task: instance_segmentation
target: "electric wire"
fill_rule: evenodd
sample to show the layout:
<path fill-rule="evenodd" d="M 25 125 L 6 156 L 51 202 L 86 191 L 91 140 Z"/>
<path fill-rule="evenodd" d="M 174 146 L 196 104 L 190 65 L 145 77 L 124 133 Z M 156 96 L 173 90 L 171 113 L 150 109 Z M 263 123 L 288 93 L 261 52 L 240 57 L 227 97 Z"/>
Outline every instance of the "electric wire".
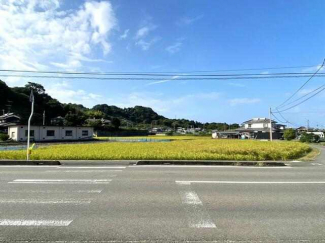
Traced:
<path fill-rule="evenodd" d="M 325 59 L 324 59 L 322 64 L 312 76 L 297 90 L 288 98 L 282 103 L 278 106 L 276 107 L 279 108 L 283 107 L 286 102 L 288 101 L 300 91 L 307 83 L 311 81 L 314 76 L 322 69 L 325 63 Z"/>
<path fill-rule="evenodd" d="M 131 75 L 152 74 L 171 74 L 192 73 L 207 73 L 222 72 L 226 72 L 247 71 L 267 70 L 288 69 L 307 68 L 315 67 L 318 65 L 313 65 L 311 66 L 299 66 L 275 67 L 259 68 L 237 69 L 224 69 L 214 70 L 189 71 L 173 72 L 175 71 L 155 72 L 75 72 L 53 71 L 42 71 L 28 70 L 24 70 L 4 69 L 0 70 L 0 72 L 12 72 L 33 73 L 42 73 L 55 74 L 53 73 L 60 74 L 72 74 L 103 75 L 109 75 L 126 74 Z"/>
<path fill-rule="evenodd" d="M 310 75 L 294 75 L 262 76 L 239 76 L 213 77 L 193 77 L 195 78 L 190 77 L 176 78 L 164 80 L 161 78 L 154 78 L 148 77 L 150 78 L 139 77 L 141 78 L 135 77 L 103 77 L 81 76 L 64 76 L 42 75 L 25 75 L 5 74 L 0 74 L 0 77 L 9 77 L 32 78 L 37 78 L 60 79 L 78 79 L 101 80 L 132 80 L 157 81 L 161 81 L 184 80 L 225 80 L 248 79 L 254 79 L 287 78 L 296 78 L 309 77 Z M 325 72 L 324 74 L 320 74 L 313 77 L 321 78 L 325 77 Z"/>
<path fill-rule="evenodd" d="M 286 109 L 276 112 L 277 113 L 283 112 L 291 109 L 305 102 L 314 97 L 318 94 L 325 90 L 325 87 L 323 88 L 316 93 L 302 101 L 297 104 L 294 105 Z"/>

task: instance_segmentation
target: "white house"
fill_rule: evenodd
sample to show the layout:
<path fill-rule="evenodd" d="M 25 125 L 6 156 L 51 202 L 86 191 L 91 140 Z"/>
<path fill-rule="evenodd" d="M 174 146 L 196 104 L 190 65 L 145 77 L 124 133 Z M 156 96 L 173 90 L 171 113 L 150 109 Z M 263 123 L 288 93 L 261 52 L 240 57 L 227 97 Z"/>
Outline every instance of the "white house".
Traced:
<path fill-rule="evenodd" d="M 75 127 L 53 126 L 31 126 L 30 135 L 31 140 L 36 141 L 55 141 L 78 140 L 91 139 L 94 135 L 94 131 L 93 127 Z M 8 134 L 10 138 L 15 141 L 27 141 L 28 129 L 28 125 L 14 125 L 8 127 Z"/>
<path fill-rule="evenodd" d="M 254 118 L 252 119 L 247 121 L 242 124 L 242 127 L 241 127 L 235 130 L 239 132 L 243 135 L 248 138 L 263 139 L 269 139 L 270 137 L 269 132 L 270 134 L 270 129 L 272 130 L 273 138 L 275 139 L 279 139 L 283 137 L 283 133 L 284 131 L 286 126 L 281 124 L 277 124 L 277 122 L 269 119 L 267 118 Z"/>

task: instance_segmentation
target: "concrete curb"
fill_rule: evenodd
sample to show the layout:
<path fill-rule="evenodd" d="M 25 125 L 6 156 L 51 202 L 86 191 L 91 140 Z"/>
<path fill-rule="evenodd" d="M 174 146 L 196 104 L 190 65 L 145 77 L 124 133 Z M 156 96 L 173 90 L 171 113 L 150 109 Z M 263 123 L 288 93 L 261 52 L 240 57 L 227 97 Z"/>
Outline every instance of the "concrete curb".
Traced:
<path fill-rule="evenodd" d="M 58 161 L 42 160 L 33 160 L 29 161 L 23 160 L 0 160 L 0 165 L 36 165 L 51 165 L 58 166 L 56 165 L 67 166 L 120 166 L 139 165 L 137 166 L 146 165 L 190 165 L 225 166 L 279 166 L 286 166 L 286 162 L 280 161 L 217 161 L 195 160 L 134 160 L 62 160 Z"/>
<path fill-rule="evenodd" d="M 48 160 L 32 160 L 28 161 L 24 160 L 0 160 L 0 166 L 3 165 L 36 165 L 34 166 L 41 165 L 60 165 L 62 164 L 58 161 Z"/>
<path fill-rule="evenodd" d="M 139 161 L 135 164 L 138 165 L 206 165 L 225 166 L 286 166 L 285 162 L 264 161 L 217 161 L 191 160 L 142 160 L 144 161 Z"/>
<path fill-rule="evenodd" d="M 60 160 L 60 164 L 63 166 L 125 166 L 138 164 L 136 163 L 139 161 L 135 160 Z"/>

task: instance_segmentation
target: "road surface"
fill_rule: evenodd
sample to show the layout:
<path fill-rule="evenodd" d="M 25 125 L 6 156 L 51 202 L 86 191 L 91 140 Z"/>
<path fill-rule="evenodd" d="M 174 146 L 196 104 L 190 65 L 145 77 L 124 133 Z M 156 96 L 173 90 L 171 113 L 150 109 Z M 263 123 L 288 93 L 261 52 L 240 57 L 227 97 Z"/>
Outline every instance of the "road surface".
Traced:
<path fill-rule="evenodd" d="M 0 166 L 0 242 L 123 242 L 127 241 L 134 242 L 193 242 L 212 241 L 223 242 L 262 241 L 298 242 L 299 240 L 316 241 L 325 240 L 325 165 L 322 157 L 310 165 L 294 163 L 290 166 L 273 168 L 202 166 L 120 166 Z"/>

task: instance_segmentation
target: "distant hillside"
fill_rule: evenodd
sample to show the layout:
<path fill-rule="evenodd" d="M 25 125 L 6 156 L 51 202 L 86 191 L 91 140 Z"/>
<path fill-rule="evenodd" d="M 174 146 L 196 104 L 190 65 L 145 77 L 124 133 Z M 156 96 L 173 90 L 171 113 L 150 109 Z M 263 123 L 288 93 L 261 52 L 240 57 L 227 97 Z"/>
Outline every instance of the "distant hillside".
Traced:
<path fill-rule="evenodd" d="M 6 83 L 0 80 L 0 111 L 4 110 L 6 112 L 10 111 L 20 115 L 22 119 L 22 123 L 27 123 L 27 120 L 30 113 L 30 105 L 29 100 L 30 90 L 34 90 L 35 102 L 35 113 L 33 117 L 32 123 L 36 125 L 41 125 L 43 118 L 43 112 L 46 111 L 46 124 L 50 124 L 51 119 L 59 116 L 64 117 L 67 123 L 66 125 L 85 125 L 88 118 L 100 118 L 109 119 L 118 118 L 121 122 L 121 126 L 131 126 L 134 128 L 147 128 L 152 126 L 181 127 L 204 127 L 208 129 L 219 129 L 217 130 L 227 129 L 230 125 L 223 123 L 206 123 L 204 124 L 196 121 L 184 119 L 169 119 L 158 114 L 149 107 L 137 106 L 129 108 L 121 108 L 114 106 L 110 106 L 106 104 L 99 104 L 90 109 L 78 104 L 67 104 L 61 103 L 47 94 L 45 89 L 42 85 L 35 83 L 29 83 L 23 87 L 15 87 L 11 88 L 6 85 Z M 238 124 L 231 124 L 232 128 L 238 127 Z"/>

